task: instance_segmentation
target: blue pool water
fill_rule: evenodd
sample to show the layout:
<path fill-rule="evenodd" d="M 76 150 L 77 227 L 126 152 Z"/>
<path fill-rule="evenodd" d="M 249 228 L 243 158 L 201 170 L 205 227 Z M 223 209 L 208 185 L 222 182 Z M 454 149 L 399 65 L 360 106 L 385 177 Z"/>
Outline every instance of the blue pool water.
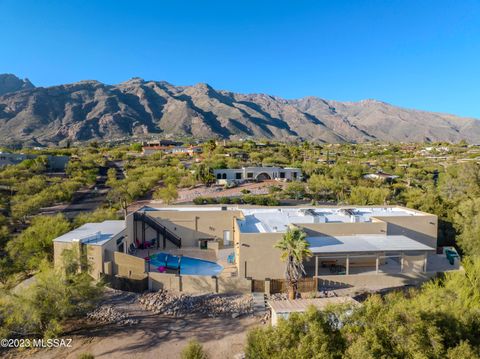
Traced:
<path fill-rule="evenodd" d="M 222 266 L 216 263 L 208 261 L 190 257 L 182 256 L 180 264 L 180 274 L 187 275 L 199 275 L 212 276 L 217 275 L 223 270 Z M 157 271 L 157 268 L 161 266 L 165 266 L 170 269 L 175 269 L 178 267 L 178 263 L 179 257 L 171 255 L 164 253 L 157 253 L 150 256 L 150 270 Z"/>

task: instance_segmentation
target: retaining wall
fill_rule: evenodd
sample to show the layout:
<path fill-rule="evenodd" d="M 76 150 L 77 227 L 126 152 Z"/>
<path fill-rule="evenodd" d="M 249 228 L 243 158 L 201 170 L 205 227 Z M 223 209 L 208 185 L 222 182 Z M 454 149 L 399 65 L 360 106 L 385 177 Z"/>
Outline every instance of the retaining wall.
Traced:
<path fill-rule="evenodd" d="M 149 272 L 149 290 L 154 291 L 161 289 L 173 290 L 195 294 L 211 292 L 216 293 L 247 293 L 251 292 L 251 282 L 250 280 L 237 277 L 225 277 L 195 276 L 161 273 L 153 272 Z"/>

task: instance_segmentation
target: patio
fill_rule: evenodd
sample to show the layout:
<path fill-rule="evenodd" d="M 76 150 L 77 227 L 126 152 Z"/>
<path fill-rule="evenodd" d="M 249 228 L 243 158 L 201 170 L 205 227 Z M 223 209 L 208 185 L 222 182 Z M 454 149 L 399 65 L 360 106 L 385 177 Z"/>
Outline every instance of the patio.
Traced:
<path fill-rule="evenodd" d="M 361 275 L 384 274 L 443 272 L 459 269 L 460 265 L 458 260 L 451 264 L 444 254 L 428 253 L 425 258 L 423 255 L 411 256 L 403 256 L 403 269 L 402 266 L 402 256 L 399 254 L 388 256 L 379 256 L 378 269 L 376 262 L 376 256 L 349 256 L 349 267 L 347 273 L 347 256 L 326 257 L 316 256 L 304 265 L 307 275 L 312 277 L 319 276 L 342 275 Z M 318 259 L 318 268 L 315 272 L 316 262 Z M 358 263 L 354 261 L 361 259 Z"/>

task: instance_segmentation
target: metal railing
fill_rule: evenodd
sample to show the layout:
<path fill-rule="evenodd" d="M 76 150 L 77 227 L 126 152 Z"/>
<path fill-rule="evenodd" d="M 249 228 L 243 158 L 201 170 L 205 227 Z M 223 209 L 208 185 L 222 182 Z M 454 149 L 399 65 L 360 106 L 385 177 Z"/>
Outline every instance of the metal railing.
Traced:
<path fill-rule="evenodd" d="M 177 235 L 171 231 L 162 224 L 159 221 L 143 212 L 142 214 L 138 213 L 134 213 L 134 220 L 139 220 L 144 222 L 153 229 L 161 233 L 163 237 L 181 249 L 181 238 Z"/>

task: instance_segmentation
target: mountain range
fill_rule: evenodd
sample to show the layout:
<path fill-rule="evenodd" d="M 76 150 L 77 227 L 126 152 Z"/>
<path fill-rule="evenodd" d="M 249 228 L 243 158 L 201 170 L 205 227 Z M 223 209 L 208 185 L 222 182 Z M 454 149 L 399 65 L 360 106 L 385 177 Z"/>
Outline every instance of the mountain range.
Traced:
<path fill-rule="evenodd" d="M 215 89 L 202 83 L 191 86 L 176 86 L 164 81 L 146 81 L 137 77 L 114 86 L 91 80 L 48 87 L 36 87 L 27 79 L 23 80 L 11 74 L 2 74 L 0 78 L 0 145 L 54 145 L 63 143 L 67 140 L 74 142 L 94 140 L 111 140 L 133 138 L 164 137 L 225 138 L 234 139 L 249 138 L 283 140 L 305 140 L 331 143 L 376 141 L 395 142 L 433 142 L 439 141 L 480 143 L 480 121 L 472 118 L 464 118 L 452 115 L 401 108 L 376 100 L 364 100 L 357 102 L 341 102 L 312 97 L 290 100 L 264 94 L 244 94 Z"/>

